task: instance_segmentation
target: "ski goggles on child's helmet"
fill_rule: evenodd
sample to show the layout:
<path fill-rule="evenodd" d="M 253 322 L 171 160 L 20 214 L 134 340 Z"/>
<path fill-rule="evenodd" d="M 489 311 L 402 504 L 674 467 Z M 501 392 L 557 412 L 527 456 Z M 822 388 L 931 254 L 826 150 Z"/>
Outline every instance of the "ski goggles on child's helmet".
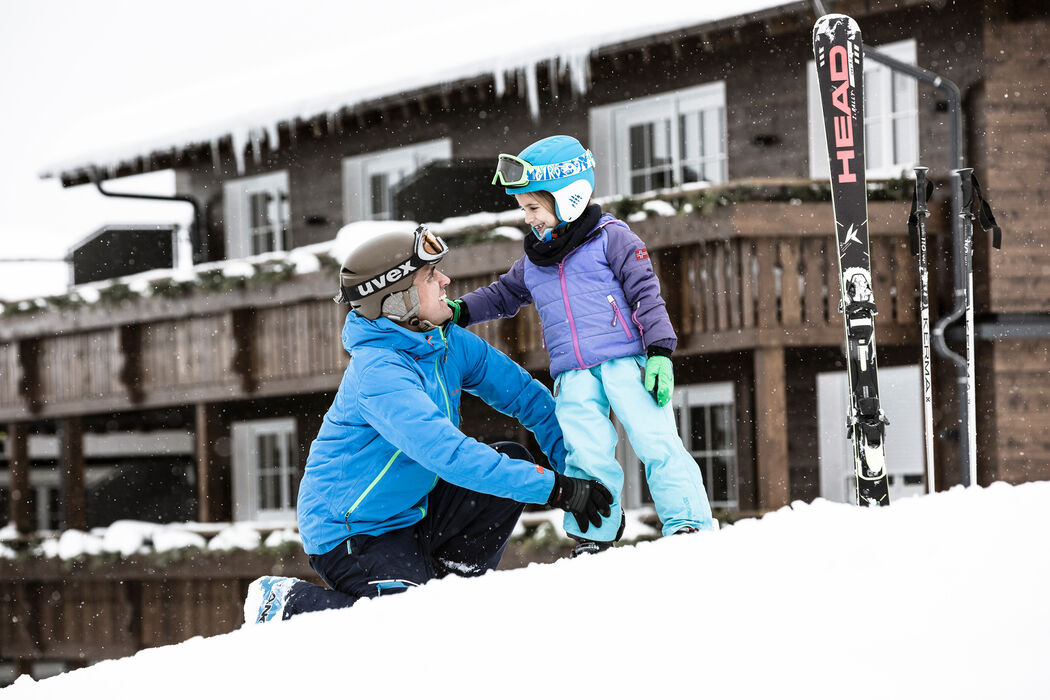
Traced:
<path fill-rule="evenodd" d="M 557 163 L 538 165 L 531 164 L 517 156 L 506 154 L 499 154 L 497 168 L 491 184 L 495 185 L 499 184 L 505 187 L 520 187 L 535 182 L 552 181 L 576 175 L 594 167 L 595 163 L 592 153 L 587 149 L 585 153 L 575 158 Z"/>

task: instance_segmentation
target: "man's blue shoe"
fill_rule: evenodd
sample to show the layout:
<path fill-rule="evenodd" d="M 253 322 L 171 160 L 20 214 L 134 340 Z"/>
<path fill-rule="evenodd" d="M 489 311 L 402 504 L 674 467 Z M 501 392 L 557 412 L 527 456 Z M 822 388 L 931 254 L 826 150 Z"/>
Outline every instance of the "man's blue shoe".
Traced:
<path fill-rule="evenodd" d="M 255 624 L 282 620 L 289 593 L 295 583 L 300 582 L 297 578 L 274 576 L 263 576 L 252 582 L 249 586 L 244 608 L 245 614 L 245 624 Z"/>

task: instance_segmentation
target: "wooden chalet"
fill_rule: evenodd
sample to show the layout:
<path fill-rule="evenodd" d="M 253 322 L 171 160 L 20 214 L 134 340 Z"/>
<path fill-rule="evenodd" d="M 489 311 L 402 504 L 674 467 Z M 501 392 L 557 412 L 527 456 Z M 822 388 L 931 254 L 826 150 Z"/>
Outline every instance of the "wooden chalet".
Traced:
<path fill-rule="evenodd" d="M 489 168 L 495 156 L 556 132 L 576 135 L 595 152 L 599 174 L 597 195 L 646 241 L 678 334 L 675 401 L 685 443 L 697 460 L 717 511 L 728 521 L 818 497 L 849 498 L 838 281 L 823 134 L 809 123 L 816 105 L 810 76 L 812 5 L 795 1 L 756 13 L 601 47 L 590 54 L 588 90 L 581 94 L 559 67 L 496 77 L 489 74 L 354 104 L 309 118 L 280 119 L 256 139 L 220 132 L 199 143 L 171 143 L 104 162 L 86 162 L 51 173 L 70 188 L 156 170 L 175 169 L 179 194 L 199 203 L 194 258 L 203 264 L 324 243 L 351 221 L 398 218 L 438 222 L 453 250 L 443 265 L 454 296 L 491 282 L 521 255 L 521 242 L 488 235 L 489 226 L 446 218 L 490 209 Z M 0 320 L 0 421 L 6 426 L 0 477 L 9 520 L 20 533 L 107 525 L 118 518 L 294 524 L 295 489 L 306 452 L 348 360 L 338 341 L 345 308 L 333 303 L 335 268 L 329 263 L 308 274 L 266 274 L 260 262 L 258 276 L 228 286 L 172 282 L 148 299 L 109 291 L 100 301 L 69 308 L 8 309 Z M 1050 71 L 1045 56 L 1050 10 L 1038 0 L 844 0 L 827 4 L 859 21 L 868 45 L 948 79 L 962 91 L 963 163 L 978 170 L 1006 235 L 1002 252 L 979 234 L 975 248 L 977 331 L 978 476 L 980 484 L 1050 479 L 1050 225 L 1046 224 Z M 241 553 L 227 557 L 200 554 L 168 566 L 146 557 L 65 566 L 52 560 L 0 558 L 0 659 L 28 671 L 35 662 L 83 663 L 238 627 L 244 586 L 269 570 L 310 574 L 303 557 Z M 869 61 L 866 70 L 872 260 L 878 313 L 876 332 L 890 432 L 892 498 L 925 493 L 917 271 L 907 238 L 911 167 L 925 164 L 939 186 L 930 207 L 932 311 L 935 321 L 953 308 L 949 175 L 953 162 L 944 93 Z M 933 368 L 938 491 L 960 483 L 957 373 L 949 361 L 936 355 Z M 535 310 L 472 329 L 549 383 Z M 92 496 L 120 461 L 124 474 L 177 475 L 151 511 L 123 501 L 118 514 Z M 526 438 L 520 429 L 475 400 L 463 402 L 463 429 L 481 439 Z M 621 440 L 630 507 L 649 501 L 637 459 Z M 130 497 L 149 504 L 150 480 Z M 949 328 L 948 343 L 960 347 L 959 328 Z"/>

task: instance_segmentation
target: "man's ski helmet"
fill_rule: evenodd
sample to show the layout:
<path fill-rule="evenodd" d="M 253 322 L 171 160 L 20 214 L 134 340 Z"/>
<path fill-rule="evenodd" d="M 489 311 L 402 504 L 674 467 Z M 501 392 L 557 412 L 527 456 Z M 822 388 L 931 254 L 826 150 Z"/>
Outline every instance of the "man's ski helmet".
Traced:
<path fill-rule="evenodd" d="M 587 206 L 594 189 L 594 158 L 590 151 L 584 148 L 577 139 L 566 135 L 555 135 L 540 140 L 527 147 L 516 156 L 500 154 L 493 184 L 502 184 L 507 194 L 514 195 L 538 191 L 549 191 L 555 198 L 555 214 L 559 220 L 568 223 L 576 220 Z"/>
<path fill-rule="evenodd" d="M 448 248 L 442 239 L 433 235 L 425 226 L 420 225 L 414 231 L 392 228 L 379 234 L 366 236 L 356 241 L 343 259 L 339 276 L 340 292 L 335 301 L 350 304 L 355 313 L 369 320 L 375 320 L 381 316 L 399 322 L 431 327 L 430 323 L 419 321 L 417 316 L 420 310 L 418 293 L 413 284 L 414 273 L 428 264 L 436 264 L 447 254 Z"/>

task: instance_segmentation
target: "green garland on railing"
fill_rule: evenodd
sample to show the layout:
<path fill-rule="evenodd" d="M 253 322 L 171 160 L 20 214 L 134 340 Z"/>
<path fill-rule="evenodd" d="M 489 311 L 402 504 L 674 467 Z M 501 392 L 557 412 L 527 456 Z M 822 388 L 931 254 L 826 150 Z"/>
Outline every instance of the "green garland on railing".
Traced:
<path fill-rule="evenodd" d="M 290 261 L 268 261 L 254 264 L 255 273 L 251 278 L 246 278 L 245 283 L 249 289 L 256 289 L 277 284 L 293 276 L 295 271 L 295 264 Z"/>
<path fill-rule="evenodd" d="M 150 296 L 172 299 L 183 297 L 191 293 L 197 286 L 197 280 L 178 280 L 171 278 L 162 278 L 150 282 Z"/>
<path fill-rule="evenodd" d="M 245 279 L 241 277 L 232 277 L 225 275 L 222 269 L 211 269 L 202 271 L 198 273 L 198 283 L 200 290 L 206 293 L 223 293 L 243 289 L 245 285 Z"/>
<path fill-rule="evenodd" d="M 126 283 L 119 282 L 115 282 L 107 286 L 98 289 L 99 297 L 99 302 L 104 305 L 112 307 L 121 305 L 128 301 L 140 298 L 140 295 L 132 290 Z"/>
<path fill-rule="evenodd" d="M 747 202 L 830 202 L 830 185 L 826 182 L 800 182 L 787 184 L 757 182 L 699 189 L 674 190 L 647 197 L 619 197 L 602 201 L 605 210 L 624 221 L 646 210 L 646 203 L 657 200 L 667 202 L 681 215 L 711 215 L 719 208 Z M 149 283 L 149 295 L 170 299 L 185 297 L 197 292 L 211 294 L 261 288 L 280 284 L 295 274 L 295 263 L 285 260 L 254 262 L 252 276 L 230 276 L 222 269 L 211 269 L 197 272 L 192 280 L 177 280 L 170 278 L 157 279 Z M 0 314 L 7 316 L 32 313 L 39 310 L 75 309 L 90 304 L 76 293 L 14 302 L 0 302 Z M 909 201 L 909 179 L 903 177 L 868 183 L 868 201 Z M 455 244 L 462 247 L 503 240 L 492 225 L 480 225 L 455 231 Z M 142 296 L 122 281 L 98 288 L 98 303 L 109 307 L 118 306 Z M 338 271 L 341 263 L 328 253 L 317 253 L 321 271 L 332 274 Z M 511 226 L 527 234 L 528 228 L 524 223 Z"/>

